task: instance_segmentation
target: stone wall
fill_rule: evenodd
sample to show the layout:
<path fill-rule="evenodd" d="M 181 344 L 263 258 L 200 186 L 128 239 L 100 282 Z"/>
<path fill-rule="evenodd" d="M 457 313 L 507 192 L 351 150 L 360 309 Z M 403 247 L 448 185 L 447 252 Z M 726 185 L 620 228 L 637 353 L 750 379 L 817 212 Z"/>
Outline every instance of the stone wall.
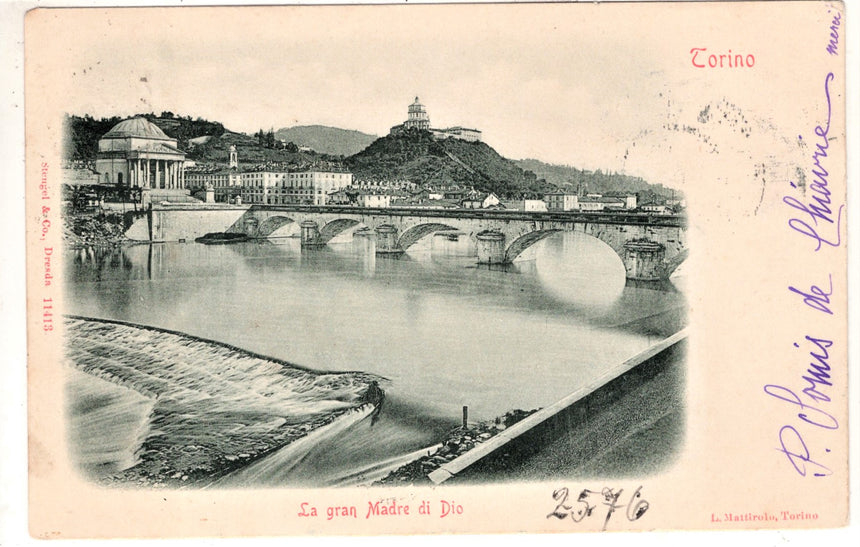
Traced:
<path fill-rule="evenodd" d="M 687 331 L 682 331 L 651 347 L 660 351 L 648 350 L 618 367 L 622 372 L 601 384 L 580 389 L 556 403 L 535 413 L 471 451 L 434 471 L 428 476 L 435 484 L 453 479 L 457 482 L 473 482 L 527 480 L 549 480 L 567 477 L 645 475 L 662 470 L 673 460 L 683 441 L 684 419 L 684 378 Z"/>
<path fill-rule="evenodd" d="M 166 242 L 171 241 L 190 241 L 211 232 L 224 232 L 244 214 L 248 207 L 234 206 L 214 207 L 210 205 L 205 208 L 183 207 L 155 209 L 148 216 L 137 219 L 126 232 L 126 237 L 133 240 L 140 241 Z"/>

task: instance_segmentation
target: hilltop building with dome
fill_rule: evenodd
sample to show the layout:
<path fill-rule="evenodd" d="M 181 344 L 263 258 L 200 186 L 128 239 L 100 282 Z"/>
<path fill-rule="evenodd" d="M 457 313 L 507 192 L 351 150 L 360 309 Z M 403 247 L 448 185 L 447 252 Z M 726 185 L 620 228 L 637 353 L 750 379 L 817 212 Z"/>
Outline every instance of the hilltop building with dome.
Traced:
<path fill-rule="evenodd" d="M 155 201 L 185 201 L 190 194 L 185 187 L 185 154 L 178 148 L 176 139 L 169 138 L 157 125 L 142 117 L 136 117 L 120 122 L 99 139 L 95 168 L 101 184 L 123 186 L 141 191 L 141 202 L 145 203 Z"/>
<path fill-rule="evenodd" d="M 416 95 L 414 102 L 408 106 L 407 115 L 407 120 L 403 123 L 392 127 L 390 131 L 390 135 L 395 135 L 411 129 L 425 130 L 430 131 L 435 138 L 440 140 L 450 138 L 456 138 L 472 142 L 477 142 L 482 140 L 482 134 L 480 130 L 458 126 L 441 129 L 431 127 L 429 116 L 424 105 L 420 101 Z"/>
<path fill-rule="evenodd" d="M 421 104 L 419 99 L 416 95 L 414 102 L 408 107 L 408 113 L 406 122 L 403 125 L 408 129 L 413 129 L 430 130 L 430 122 L 429 117 L 423 104 Z"/>

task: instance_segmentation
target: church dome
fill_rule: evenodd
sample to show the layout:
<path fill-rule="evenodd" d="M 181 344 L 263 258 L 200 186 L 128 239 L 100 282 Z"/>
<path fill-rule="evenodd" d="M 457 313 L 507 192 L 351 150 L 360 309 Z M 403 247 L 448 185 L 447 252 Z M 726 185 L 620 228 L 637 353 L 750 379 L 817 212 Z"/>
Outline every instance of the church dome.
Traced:
<path fill-rule="evenodd" d="M 142 117 L 135 117 L 121 122 L 116 125 L 102 137 L 105 138 L 124 138 L 131 137 L 155 139 L 172 140 L 155 124 Z"/>

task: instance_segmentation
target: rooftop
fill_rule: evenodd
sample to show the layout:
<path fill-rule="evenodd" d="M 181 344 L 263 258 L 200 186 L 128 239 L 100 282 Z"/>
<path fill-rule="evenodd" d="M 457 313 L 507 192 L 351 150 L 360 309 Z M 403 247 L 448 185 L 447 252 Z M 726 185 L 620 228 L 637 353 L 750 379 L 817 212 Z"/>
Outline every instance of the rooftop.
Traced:
<path fill-rule="evenodd" d="M 106 133 L 102 138 L 124 138 L 133 137 L 166 140 L 174 140 L 169 137 L 155 124 L 142 117 L 130 118 L 119 123 Z"/>

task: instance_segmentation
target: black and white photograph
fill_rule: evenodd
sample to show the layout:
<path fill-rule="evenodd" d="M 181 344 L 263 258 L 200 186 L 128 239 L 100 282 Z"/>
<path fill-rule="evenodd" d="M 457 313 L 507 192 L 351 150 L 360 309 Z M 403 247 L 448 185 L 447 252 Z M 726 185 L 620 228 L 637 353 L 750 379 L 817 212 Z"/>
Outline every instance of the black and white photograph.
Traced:
<path fill-rule="evenodd" d="M 568 131 L 588 120 L 545 125 L 545 119 L 580 107 L 555 103 L 539 80 L 554 73 L 533 66 L 534 55 L 503 54 L 491 65 L 480 50 L 452 65 L 433 54 L 445 44 L 360 43 L 350 55 L 335 47 L 327 56 L 314 38 L 287 45 L 297 64 L 285 65 L 277 36 L 256 55 L 234 42 L 185 44 L 166 41 L 152 46 L 172 57 L 134 84 L 146 88 L 169 76 L 168 97 L 129 104 L 107 93 L 75 107 L 64 119 L 63 215 L 66 352 L 70 458 L 96 482 L 148 487 L 397 485 L 539 479 L 606 473 L 637 476 L 668 463 L 682 438 L 685 301 L 683 275 L 675 273 L 689 254 L 683 180 L 629 173 L 625 140 L 571 153 Z M 107 57 L 79 70 L 84 81 L 107 79 L 136 63 Z M 743 133 L 748 123 L 732 105 L 716 104 L 702 116 L 723 117 Z M 575 41 L 586 49 L 577 72 L 595 64 L 586 41 Z M 607 125 L 633 130 L 638 121 L 606 118 Z M 593 96 L 604 87 L 595 82 L 579 90 Z M 355 42 L 354 34 L 329 39 Z"/>

